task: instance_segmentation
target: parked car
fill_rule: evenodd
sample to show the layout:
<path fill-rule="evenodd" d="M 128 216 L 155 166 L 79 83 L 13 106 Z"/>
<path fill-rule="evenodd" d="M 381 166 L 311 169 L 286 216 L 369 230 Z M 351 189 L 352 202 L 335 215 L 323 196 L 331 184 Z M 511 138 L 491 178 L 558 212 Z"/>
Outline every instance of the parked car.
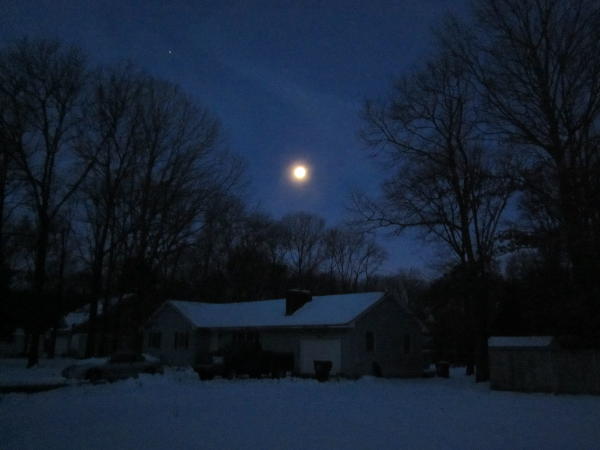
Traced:
<path fill-rule="evenodd" d="M 112 355 L 107 361 L 97 360 L 73 365 L 68 367 L 63 370 L 62 375 L 66 378 L 75 378 L 88 380 L 94 382 L 105 381 L 113 381 L 133 377 L 137 377 L 140 373 L 155 374 L 163 374 L 163 367 L 158 359 L 148 355 L 130 352 L 123 352 Z"/>

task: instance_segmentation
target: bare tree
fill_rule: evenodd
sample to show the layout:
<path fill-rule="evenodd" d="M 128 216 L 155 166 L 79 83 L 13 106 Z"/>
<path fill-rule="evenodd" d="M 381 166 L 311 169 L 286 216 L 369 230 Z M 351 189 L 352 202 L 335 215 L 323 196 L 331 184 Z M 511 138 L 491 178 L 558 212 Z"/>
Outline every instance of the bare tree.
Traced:
<path fill-rule="evenodd" d="M 154 80 L 146 80 L 143 91 L 141 134 L 138 141 L 137 164 L 138 170 L 133 179 L 130 208 L 134 232 L 130 241 L 136 259 L 158 261 L 162 255 L 167 255 L 202 227 L 202 215 L 211 198 L 227 190 L 229 184 L 236 182 L 237 173 L 227 171 L 222 161 L 213 154 L 218 148 L 219 124 L 209 112 L 198 107 L 175 86 Z"/>
<path fill-rule="evenodd" d="M 565 263 L 571 268 L 575 288 L 574 297 L 585 304 L 584 318 L 589 332 L 596 327 L 600 311 L 600 285 L 597 274 L 600 270 L 600 177 L 600 4 L 594 0 L 479 0 L 475 8 L 475 23 L 464 26 L 454 23 L 446 33 L 446 41 L 458 57 L 463 59 L 479 83 L 489 117 L 499 135 L 513 144 L 513 148 L 527 156 L 527 164 L 521 174 L 522 188 L 530 201 L 523 204 L 530 217 L 535 217 L 538 226 L 529 234 L 548 231 L 546 225 L 553 223 L 552 235 L 567 256 Z M 578 319 L 574 325 L 577 329 L 581 326 Z"/>
<path fill-rule="evenodd" d="M 386 257 L 386 253 L 375 241 L 374 236 L 356 230 L 341 228 L 333 228 L 327 231 L 324 240 L 325 245 L 324 249 L 326 261 L 328 262 L 330 274 L 339 282 L 342 291 L 357 291 L 360 281 L 364 281 L 365 286 L 369 286 L 369 281 L 382 264 Z"/>
<path fill-rule="evenodd" d="M 281 225 L 265 214 L 253 212 L 245 215 L 238 228 L 236 239 L 227 254 L 227 264 L 225 270 L 225 278 L 230 289 L 229 298 L 254 300 L 274 297 L 283 294 L 288 286 L 286 286 L 288 268 L 285 263 L 286 249 Z"/>
<path fill-rule="evenodd" d="M 71 198 L 93 165 L 94 158 L 81 158 L 78 150 L 83 112 L 82 108 L 87 78 L 85 62 L 81 52 L 72 48 L 64 48 L 56 42 L 22 40 L 5 48 L 0 55 L 0 90 L 7 99 L 11 117 L 14 121 L 10 136 L 11 154 L 23 179 L 27 195 L 27 203 L 36 222 L 37 234 L 32 291 L 37 298 L 43 298 L 46 281 L 46 264 L 51 226 L 60 211 Z M 38 349 L 41 330 L 36 330 L 31 340 L 28 366 L 36 365 L 38 358 Z"/>
<path fill-rule="evenodd" d="M 139 314 L 154 306 L 145 301 L 151 297 L 153 284 L 160 278 L 169 277 L 168 271 L 175 270 L 183 250 L 191 246 L 204 224 L 204 215 L 213 199 L 236 188 L 241 176 L 241 167 L 236 159 L 226 153 L 219 140 L 219 124 L 209 111 L 198 106 L 176 86 L 144 75 L 139 81 L 140 85 L 135 107 L 139 124 L 133 140 L 134 159 L 133 164 L 134 169 L 124 184 L 121 209 L 117 216 L 118 226 L 127 231 L 121 250 L 123 257 L 121 261 L 123 283 L 122 288 L 134 291 L 139 301 L 137 308 Z"/>
<path fill-rule="evenodd" d="M 18 186 L 16 168 L 11 153 L 14 141 L 14 137 L 19 135 L 19 131 L 15 129 L 14 118 L 10 116 L 9 99 L 4 93 L 0 91 L 0 292 L 7 287 L 8 281 L 8 263 L 6 251 L 8 236 L 8 226 L 11 215 L 17 203 L 16 198 Z"/>
<path fill-rule="evenodd" d="M 233 196 L 223 193 L 211 197 L 204 210 L 202 221 L 202 226 L 194 242 L 191 252 L 191 270 L 190 275 L 194 281 L 199 282 L 198 289 L 203 294 L 213 296 L 217 295 L 209 279 L 217 272 L 223 272 L 227 263 L 226 256 L 234 245 L 239 234 L 241 225 L 244 220 L 245 211 L 243 205 L 239 199 Z"/>
<path fill-rule="evenodd" d="M 75 253 L 72 248 L 75 240 L 73 238 L 73 221 L 72 217 L 73 213 L 72 208 L 64 208 L 59 216 L 54 221 L 49 242 L 48 261 L 48 279 L 47 288 L 51 293 L 52 308 L 49 308 L 50 313 L 46 319 L 51 328 L 51 332 L 46 349 L 48 358 L 54 358 L 56 349 L 57 333 L 62 324 L 63 315 L 68 311 L 67 307 L 68 303 L 65 298 L 65 293 L 67 282 L 67 278 L 72 269 L 74 257 Z"/>
<path fill-rule="evenodd" d="M 287 252 L 287 257 L 297 279 L 301 283 L 307 282 L 309 276 L 315 272 L 323 260 L 323 241 L 325 226 L 324 220 L 318 216 L 303 212 L 285 215 L 281 220 Z"/>
<path fill-rule="evenodd" d="M 467 68 L 460 59 L 442 51 L 439 56 L 428 63 L 422 70 L 401 79 L 388 100 L 381 103 L 368 102 L 364 109 L 363 139 L 375 152 L 382 151 L 387 155 L 390 166 L 394 172 L 383 185 L 383 199 L 375 202 L 361 196 L 355 196 L 355 205 L 362 221 L 375 227 L 389 227 L 397 233 L 414 227 L 445 245 L 455 258 L 455 262 L 470 274 L 472 290 L 474 337 L 479 346 L 478 380 L 485 380 L 487 376 L 486 304 L 484 292 L 477 286 L 485 282 L 498 247 L 499 222 L 510 195 L 512 186 L 509 178 L 504 175 L 493 147 L 486 145 L 482 131 L 484 124 L 479 120 L 478 98 Z"/>
<path fill-rule="evenodd" d="M 89 137 L 86 144 L 90 152 L 96 155 L 97 162 L 83 186 L 81 195 L 85 212 L 85 234 L 88 241 L 86 259 L 90 269 L 91 282 L 90 291 L 91 295 L 90 314 L 88 325 L 88 338 L 86 342 L 86 356 L 91 357 L 97 349 L 96 335 L 97 327 L 96 319 L 100 297 L 108 295 L 107 288 L 111 280 L 106 279 L 108 270 L 107 257 L 111 251 L 125 239 L 129 230 L 125 227 L 117 226 L 120 216 L 124 215 L 125 191 L 126 185 L 134 175 L 136 159 L 136 140 L 141 127 L 138 99 L 142 90 L 142 84 L 139 76 L 130 65 L 99 72 L 94 82 L 95 86 L 87 117 L 88 121 Z"/>

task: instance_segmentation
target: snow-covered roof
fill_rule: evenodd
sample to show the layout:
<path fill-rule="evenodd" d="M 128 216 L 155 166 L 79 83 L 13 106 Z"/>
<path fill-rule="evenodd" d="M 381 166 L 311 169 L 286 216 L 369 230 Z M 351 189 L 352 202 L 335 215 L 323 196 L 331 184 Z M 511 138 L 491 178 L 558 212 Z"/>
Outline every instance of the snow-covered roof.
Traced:
<path fill-rule="evenodd" d="M 87 322 L 89 318 L 90 304 L 86 304 L 78 309 L 67 314 L 64 318 L 64 328 L 69 329 L 83 324 Z M 120 296 L 115 296 L 108 299 L 108 305 L 110 309 L 115 306 L 122 300 L 130 297 L 134 294 L 124 294 Z M 98 303 L 97 315 L 100 316 L 104 314 L 104 301 L 100 300 Z"/>
<path fill-rule="evenodd" d="M 548 347 L 552 343 L 553 337 L 551 336 L 527 336 L 523 337 L 511 336 L 494 336 L 489 338 L 488 343 L 488 347 Z"/>
<path fill-rule="evenodd" d="M 86 322 L 89 318 L 89 312 L 80 310 L 78 310 L 67 314 L 64 318 L 64 328 L 71 328 L 82 324 Z"/>
<path fill-rule="evenodd" d="M 214 304 L 172 300 L 168 302 L 176 308 L 197 327 L 206 328 L 278 327 L 321 326 L 340 326 L 347 325 L 385 296 L 383 292 L 369 292 L 367 293 L 346 294 L 323 296 L 316 296 L 291 315 L 285 316 L 286 304 L 286 299 L 281 299 L 247 302 Z"/>

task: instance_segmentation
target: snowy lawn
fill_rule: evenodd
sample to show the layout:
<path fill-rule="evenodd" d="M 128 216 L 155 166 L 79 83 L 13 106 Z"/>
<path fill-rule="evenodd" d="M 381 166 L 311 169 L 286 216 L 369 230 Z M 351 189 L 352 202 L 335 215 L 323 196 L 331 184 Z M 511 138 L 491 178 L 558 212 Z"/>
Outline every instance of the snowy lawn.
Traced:
<path fill-rule="evenodd" d="M 46 359 L 44 358 L 40 359 L 39 364 L 31 369 L 26 369 L 26 359 L 22 358 L 12 358 L 8 359 L 0 359 L 0 387 L 13 386 L 47 385 L 58 384 L 62 384 L 68 382 L 61 374 L 62 370 L 68 366 L 75 364 L 99 364 L 106 362 L 107 358 L 91 358 L 86 360 L 65 358 Z"/>
<path fill-rule="evenodd" d="M 448 379 L 389 380 L 368 378 L 357 381 L 348 380 L 319 383 L 313 380 L 286 379 L 280 380 L 217 380 L 201 382 L 193 372 L 168 370 L 164 375 L 146 375 L 112 384 L 71 386 L 37 394 L 8 394 L 0 396 L 0 449 L 354 449 L 589 449 L 600 448 L 600 397 L 511 393 L 490 391 L 488 385 L 475 385 L 458 370 Z"/>
<path fill-rule="evenodd" d="M 40 359 L 40 363 L 35 367 L 31 369 L 26 369 L 26 359 L 22 358 L 13 358 L 9 359 L 4 359 L 0 360 L 0 386 L 18 386 L 44 384 L 52 384 L 66 382 L 60 373 L 66 366 L 78 362 L 74 359 L 57 358 L 55 359 Z"/>

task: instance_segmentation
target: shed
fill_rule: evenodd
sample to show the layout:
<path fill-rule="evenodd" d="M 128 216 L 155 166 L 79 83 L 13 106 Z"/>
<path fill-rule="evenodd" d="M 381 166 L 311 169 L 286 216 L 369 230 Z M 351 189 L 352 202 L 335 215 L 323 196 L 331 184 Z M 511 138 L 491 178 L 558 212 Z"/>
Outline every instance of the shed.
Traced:
<path fill-rule="evenodd" d="M 500 336 L 496 337 L 490 337 L 488 342 L 490 366 L 490 381 L 492 389 L 505 390 L 530 391 L 544 391 L 551 392 L 554 387 L 552 376 L 552 364 L 551 351 L 553 340 L 551 336 L 527 336 L 517 337 Z"/>
<path fill-rule="evenodd" d="M 421 350 L 422 341 L 419 323 L 390 294 L 374 292 L 319 296 L 312 297 L 308 291 L 290 291 L 285 298 L 259 301 L 215 304 L 172 300 L 165 302 L 151 317 L 144 329 L 144 351 L 159 357 L 168 365 L 192 365 L 212 354 L 220 354 L 227 349 L 245 342 L 254 342 L 264 351 L 288 354 L 293 360 L 293 372 L 300 375 L 313 375 L 315 359 L 332 361 L 332 374 L 356 376 L 380 372 L 385 376 L 421 376 L 423 365 Z"/>
<path fill-rule="evenodd" d="M 561 340 L 551 336 L 534 336 L 520 337 L 496 336 L 488 339 L 491 389 L 533 392 L 576 393 L 583 393 L 600 394 L 600 351 L 596 348 L 582 348 L 561 345 Z"/>

